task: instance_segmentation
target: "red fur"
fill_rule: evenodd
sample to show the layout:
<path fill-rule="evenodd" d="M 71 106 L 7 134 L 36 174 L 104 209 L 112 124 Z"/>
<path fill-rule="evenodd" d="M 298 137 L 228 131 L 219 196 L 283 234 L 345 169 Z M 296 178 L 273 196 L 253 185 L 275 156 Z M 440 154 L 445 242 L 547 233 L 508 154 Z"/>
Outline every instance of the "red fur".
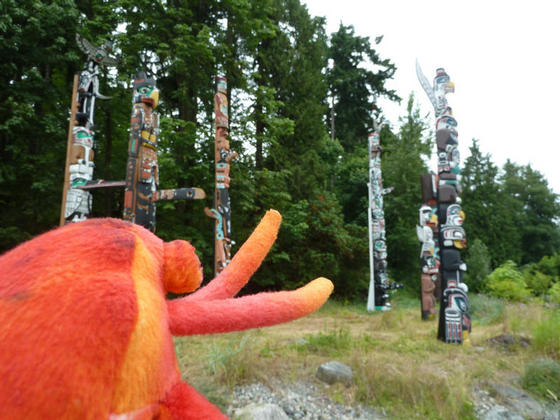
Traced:
<path fill-rule="evenodd" d="M 115 219 L 93 219 L 49 232 L 21 245 L 0 257 L 0 419 L 105 419 L 118 420 L 171 419 L 219 419 L 225 417 L 200 394 L 180 379 L 171 334 L 187 335 L 230 331 L 275 324 L 302 316 L 316 309 L 326 300 L 332 289 L 331 281 L 319 279 L 296 291 L 261 294 L 235 299 L 231 298 L 248 280 L 273 244 L 280 221 L 280 214 L 270 211 L 223 273 L 202 290 L 184 298 L 165 302 L 166 291 L 191 291 L 200 285 L 201 275 L 200 263 L 191 245 L 184 241 L 165 243 L 144 228 Z"/>

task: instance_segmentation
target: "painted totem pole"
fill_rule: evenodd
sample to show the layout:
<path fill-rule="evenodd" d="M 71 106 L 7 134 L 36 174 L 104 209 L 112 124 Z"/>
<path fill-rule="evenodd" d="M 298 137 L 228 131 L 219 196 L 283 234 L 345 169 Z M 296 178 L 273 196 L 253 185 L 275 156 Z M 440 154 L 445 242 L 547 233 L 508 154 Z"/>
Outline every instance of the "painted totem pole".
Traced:
<path fill-rule="evenodd" d="M 238 154 L 230 150 L 228 137 L 229 133 L 229 123 L 227 89 L 227 79 L 224 77 L 216 77 L 215 82 L 215 95 L 214 100 L 215 122 L 215 189 L 213 207 L 212 209 L 206 208 L 205 213 L 210 217 L 215 219 L 215 275 L 219 274 L 229 263 L 231 259 L 231 247 L 234 243 L 231 238 L 231 212 L 229 192 L 230 176 L 229 178 L 230 163 Z"/>
<path fill-rule="evenodd" d="M 391 192 L 393 188 L 383 188 L 383 184 L 381 166 L 381 157 L 383 150 L 380 144 L 380 132 L 382 127 L 377 126 L 374 120 L 375 131 L 368 134 L 369 166 L 369 178 L 368 185 L 369 205 L 368 214 L 369 236 L 370 258 L 370 281 L 368 294 L 367 311 L 380 310 L 389 310 L 391 306 L 388 300 L 389 298 L 388 290 L 399 287 L 398 285 L 390 284 L 387 271 L 387 252 L 385 232 L 385 222 L 383 206 L 384 201 L 383 196 Z"/>
<path fill-rule="evenodd" d="M 159 180 L 158 157 L 158 116 L 154 111 L 158 104 L 159 92 L 154 79 L 149 79 L 143 71 L 135 75 L 133 86 L 133 103 L 126 175 L 123 211 L 123 218 L 137 224 L 142 225 L 154 233 L 156 222 L 156 201 L 164 201 L 206 198 L 204 191 L 198 188 L 185 188 L 166 190 L 158 190 Z"/>
<path fill-rule="evenodd" d="M 115 66 L 118 62 L 109 56 L 112 50 L 112 43 L 108 40 L 100 47 L 95 47 L 88 41 L 77 34 L 76 39 L 79 46 L 87 56 L 87 61 L 84 68 L 74 80 L 71 112 L 66 161 L 65 177 L 60 221 L 60 225 L 84 220 L 91 214 L 92 198 L 91 193 L 83 187 L 100 183 L 93 180 L 94 158 L 94 111 L 96 98 L 109 99 L 99 93 L 99 69 L 101 65 Z"/>
<path fill-rule="evenodd" d="M 420 253 L 421 267 L 421 315 L 423 320 L 433 319 L 436 313 L 435 306 L 435 293 L 440 290 L 441 283 L 439 274 L 440 260 L 439 251 L 438 231 L 437 202 L 435 192 L 434 194 L 436 178 L 434 174 L 424 174 L 421 176 L 422 194 L 422 204 L 419 209 L 419 225 L 416 226 L 418 238 L 422 245 Z"/>
<path fill-rule="evenodd" d="M 436 120 L 436 137 L 438 165 L 437 177 L 430 175 L 433 195 L 437 204 L 437 237 L 440 257 L 439 272 L 441 280 L 440 309 L 438 339 L 450 343 L 459 343 L 468 342 L 471 329 L 469 310 L 468 288 L 462 280 L 467 265 L 461 260 L 460 250 L 466 248 L 466 234 L 462 226 L 465 216 L 461 208 L 459 194 L 461 190 L 458 178 L 460 174 L 457 123 L 447 102 L 446 94 L 454 91 L 454 85 L 443 68 L 437 69 L 433 87 L 428 82 L 417 61 L 416 69 L 419 80 L 434 107 Z M 427 217 L 421 215 L 422 234 L 423 250 L 429 246 L 429 234 L 425 228 L 428 224 Z M 433 211 L 430 207 L 430 221 Z"/>

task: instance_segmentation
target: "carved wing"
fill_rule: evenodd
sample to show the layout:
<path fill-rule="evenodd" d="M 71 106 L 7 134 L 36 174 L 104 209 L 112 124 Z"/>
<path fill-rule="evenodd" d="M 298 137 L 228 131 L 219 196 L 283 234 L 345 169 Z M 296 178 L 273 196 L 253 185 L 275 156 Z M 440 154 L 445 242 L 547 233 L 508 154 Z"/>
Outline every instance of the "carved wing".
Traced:
<path fill-rule="evenodd" d="M 101 64 L 108 66 L 117 66 L 118 64 L 118 60 L 109 56 L 107 56 L 102 59 Z"/>
<path fill-rule="evenodd" d="M 76 34 L 76 41 L 81 50 L 90 57 L 95 57 L 95 53 L 97 49 L 86 39 L 82 37 L 77 33 Z"/>
<path fill-rule="evenodd" d="M 416 73 L 419 81 L 424 90 L 432 103 L 434 109 L 437 109 L 437 101 L 433 91 L 433 88 L 426 77 L 423 73 L 419 63 L 417 59 L 416 61 Z"/>

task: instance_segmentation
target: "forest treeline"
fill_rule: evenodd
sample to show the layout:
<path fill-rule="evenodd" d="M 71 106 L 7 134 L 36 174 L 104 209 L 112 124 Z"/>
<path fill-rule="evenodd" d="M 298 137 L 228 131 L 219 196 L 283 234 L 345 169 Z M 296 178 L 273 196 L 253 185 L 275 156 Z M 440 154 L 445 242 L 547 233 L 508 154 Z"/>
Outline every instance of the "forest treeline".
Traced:
<path fill-rule="evenodd" d="M 114 39 L 118 67 L 104 70 L 99 91 L 112 99 L 96 102 L 95 119 L 96 152 L 94 178 L 124 180 L 131 106 L 131 80 L 140 70 L 155 78 L 160 92 L 160 188 L 201 187 L 208 193 L 204 201 L 158 203 L 157 234 L 167 240 L 182 238 L 193 242 L 204 264 L 206 279 L 212 276 L 214 221 L 204 214 L 204 206 L 210 207 L 214 184 L 213 78 L 217 75 L 227 76 L 230 102 L 231 148 L 241 156 L 231 163 L 232 234 L 235 252 L 270 207 L 279 210 L 284 217 L 278 240 L 262 269 L 256 274 L 247 291 L 296 287 L 319 275 L 333 279 L 338 297 L 365 297 L 369 279 L 367 213 L 368 132 L 372 130 L 372 107 L 378 97 L 401 100 L 385 83 L 399 74 L 389 58 L 381 57 L 375 49 L 382 37 L 372 40 L 357 35 L 353 27 L 341 24 L 337 32 L 326 34 L 324 19 L 312 16 L 300 0 L 3 0 L 0 9 L 0 84 L 3 94 L 0 98 L 0 248 L 2 252 L 57 225 L 61 204 L 72 81 L 86 59 L 74 41 L 77 32 L 97 46 L 110 37 Z M 473 140 L 470 157 L 463 162 L 462 204 L 467 216 L 465 223 L 469 244 L 477 241 L 475 261 L 483 252 L 492 268 L 512 259 L 517 264 L 535 263 L 558 252 L 560 241 L 558 196 L 551 191 L 544 176 L 535 169 L 509 162 L 499 169 Z M 412 97 L 398 127 L 387 125 L 382 131 L 384 185 L 395 189 L 385 200 L 389 277 L 413 290 L 419 289 L 419 245 L 415 230 L 421 198 L 419 175 L 429 170 L 427 164 L 435 147 L 431 140 L 432 119 L 422 115 Z M 94 192 L 93 216 L 121 217 L 123 192 L 117 188 Z M 384 110 L 376 108 L 376 119 L 381 121 Z"/>

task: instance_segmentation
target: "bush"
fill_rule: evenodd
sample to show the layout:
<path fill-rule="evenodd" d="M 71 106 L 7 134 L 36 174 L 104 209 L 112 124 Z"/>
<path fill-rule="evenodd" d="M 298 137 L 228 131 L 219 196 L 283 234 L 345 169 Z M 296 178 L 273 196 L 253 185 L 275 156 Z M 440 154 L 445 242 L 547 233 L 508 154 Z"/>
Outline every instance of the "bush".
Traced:
<path fill-rule="evenodd" d="M 558 304 L 560 304 L 560 283 L 555 283 L 550 289 L 548 293 L 549 294 L 550 302 Z"/>
<path fill-rule="evenodd" d="M 551 286 L 553 282 L 553 278 L 549 275 L 545 274 L 540 271 L 532 270 L 527 270 L 524 274 L 524 279 L 527 285 L 532 292 L 536 296 L 542 296 L 548 293 L 548 291 Z"/>
<path fill-rule="evenodd" d="M 553 360 L 547 359 L 541 359 L 531 362 L 526 365 L 522 381 L 522 386 L 526 389 L 542 397 L 555 400 L 556 398 L 560 396 L 560 364 Z"/>
<path fill-rule="evenodd" d="M 560 276 L 560 256 L 557 254 L 550 256 L 545 256 L 537 263 L 535 265 L 536 270 L 541 272 L 552 277 L 557 278 Z"/>
<path fill-rule="evenodd" d="M 496 297 L 507 299 L 513 301 L 523 302 L 528 300 L 531 294 L 523 278 L 523 276 L 518 270 L 516 264 L 512 261 L 507 261 L 492 272 L 487 278 L 486 287 L 489 293 L 490 294 Z"/>

